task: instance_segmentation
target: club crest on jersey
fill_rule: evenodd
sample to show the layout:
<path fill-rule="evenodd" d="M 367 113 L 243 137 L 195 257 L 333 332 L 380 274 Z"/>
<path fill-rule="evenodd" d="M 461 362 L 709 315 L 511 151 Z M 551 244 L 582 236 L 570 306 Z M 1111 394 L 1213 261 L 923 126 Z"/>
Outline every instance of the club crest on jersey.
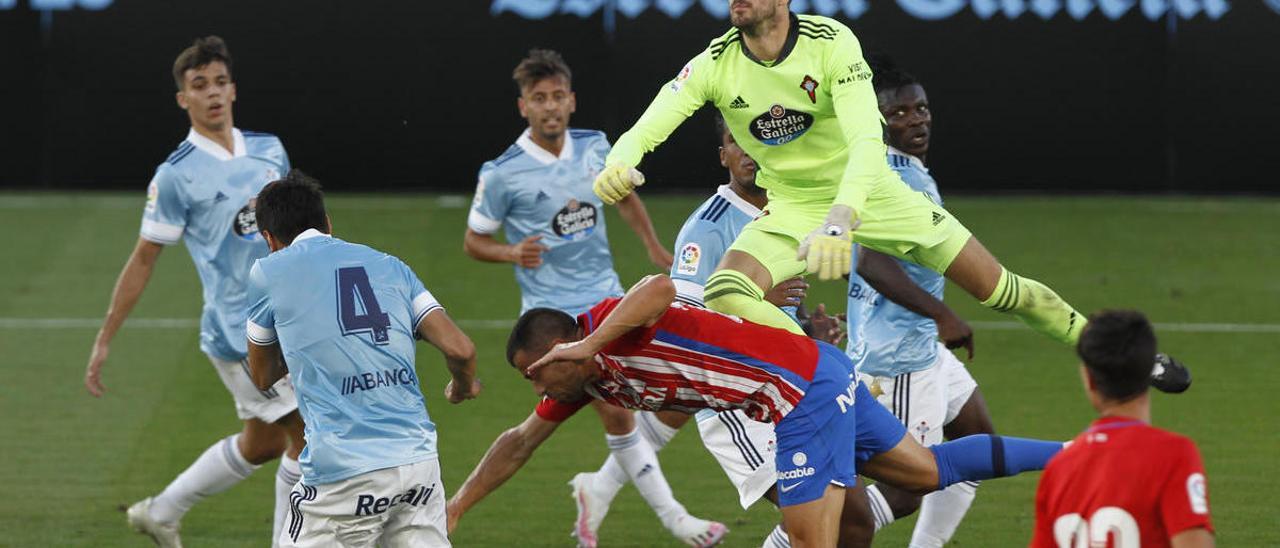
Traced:
<path fill-rule="evenodd" d="M 554 233 L 568 240 L 574 241 L 584 239 L 592 233 L 597 225 L 598 213 L 593 204 L 580 202 L 575 199 L 570 199 L 564 208 L 558 211 L 552 220 L 552 229 Z"/>
<path fill-rule="evenodd" d="M 750 133 L 761 142 L 766 145 L 775 146 L 782 145 L 797 139 L 811 128 L 814 122 L 814 116 L 805 112 L 788 109 L 779 104 L 775 104 L 765 113 L 753 119 L 749 127 Z"/>
<path fill-rule="evenodd" d="M 145 208 L 145 212 L 149 213 L 155 210 L 158 199 L 158 185 L 153 181 L 148 187 Z"/>
<path fill-rule="evenodd" d="M 809 98 L 813 104 L 816 104 L 816 91 L 819 86 L 818 81 L 806 74 L 799 87 L 807 92 Z"/>
<path fill-rule="evenodd" d="M 238 236 L 248 241 L 254 241 L 260 238 L 259 231 L 256 219 L 256 198 L 251 198 L 246 205 L 241 208 L 236 214 L 232 224 L 232 230 Z"/>
<path fill-rule="evenodd" d="M 690 275 L 696 275 L 698 271 L 701 254 L 700 246 L 696 243 L 691 242 L 683 246 L 679 252 L 677 270 L 677 274 Z"/>

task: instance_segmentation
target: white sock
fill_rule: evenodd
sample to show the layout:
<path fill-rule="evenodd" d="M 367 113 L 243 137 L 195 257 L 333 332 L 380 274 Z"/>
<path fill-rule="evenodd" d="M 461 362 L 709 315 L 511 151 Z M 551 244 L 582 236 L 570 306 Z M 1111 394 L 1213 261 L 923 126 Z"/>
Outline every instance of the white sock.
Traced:
<path fill-rule="evenodd" d="M 660 421 L 654 413 L 636 411 L 634 414 L 636 423 L 641 433 L 649 443 L 655 452 L 661 451 L 678 432 L 678 430 L 670 427 Z"/>
<path fill-rule="evenodd" d="M 894 513 L 885 498 L 876 485 L 872 485 L 865 488 L 871 510 L 874 518 L 875 526 L 875 530 L 878 531 L 883 527 L 895 521 Z"/>
<path fill-rule="evenodd" d="M 940 548 L 950 540 L 972 503 L 976 495 L 977 482 L 961 482 L 952 485 L 943 490 L 931 493 L 923 498 L 919 516 L 909 546 L 913 548 Z"/>
<path fill-rule="evenodd" d="M 783 528 L 781 524 L 777 524 L 764 541 L 761 548 L 791 548 L 789 537 Z"/>
<path fill-rule="evenodd" d="M 214 443 L 190 466 L 174 479 L 160 494 L 153 498 L 150 508 L 151 518 L 163 523 L 174 523 L 180 520 L 192 506 L 207 496 L 222 492 L 248 477 L 258 466 L 250 464 L 242 455 L 237 445 L 238 433 Z"/>
<path fill-rule="evenodd" d="M 284 521 L 288 514 L 291 489 L 302 479 L 299 462 L 285 454 L 281 456 L 275 482 L 275 504 L 273 520 L 272 546 L 278 546 L 280 536 Z"/>
<path fill-rule="evenodd" d="M 642 496 L 668 529 L 681 517 L 687 514 L 686 509 L 675 500 L 673 493 L 664 476 L 653 449 L 640 433 L 638 428 L 629 434 L 618 436 L 606 434 L 607 439 L 612 455 L 626 472 Z"/>
<path fill-rule="evenodd" d="M 611 501 L 625 484 L 630 481 L 630 477 L 612 453 L 593 477 L 592 490 L 597 496 Z M 635 417 L 638 430 L 649 443 L 655 452 L 660 451 L 674 436 L 678 431 L 661 422 L 653 413 L 636 411 Z"/>

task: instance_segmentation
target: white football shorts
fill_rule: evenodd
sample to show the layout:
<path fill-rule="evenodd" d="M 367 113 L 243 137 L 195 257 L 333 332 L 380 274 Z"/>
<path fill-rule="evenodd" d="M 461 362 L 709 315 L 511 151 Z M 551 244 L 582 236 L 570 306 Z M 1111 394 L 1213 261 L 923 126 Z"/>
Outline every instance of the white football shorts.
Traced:
<path fill-rule="evenodd" d="M 238 418 L 244 420 L 255 418 L 268 423 L 273 423 L 298 408 L 295 393 L 288 376 L 281 379 L 266 391 L 259 390 L 254 384 L 250 375 L 247 360 L 227 361 L 212 356 L 208 356 L 219 376 L 233 398 Z"/>
<path fill-rule="evenodd" d="M 926 447 L 943 442 L 943 427 L 954 420 L 977 387 L 976 382 L 959 359 L 941 343 L 938 343 L 938 356 L 933 365 L 926 369 L 893 377 L 873 377 L 862 375 L 862 381 L 869 386 L 878 385 L 882 393 L 876 398 L 880 403 L 901 420 L 909 435 Z"/>
<path fill-rule="evenodd" d="M 285 520 L 279 541 L 282 547 L 437 547 L 448 547 L 445 493 L 441 480 L 438 459 L 432 458 L 420 462 L 372 471 L 332 483 L 310 486 L 299 482 L 291 491 L 289 516 Z"/>

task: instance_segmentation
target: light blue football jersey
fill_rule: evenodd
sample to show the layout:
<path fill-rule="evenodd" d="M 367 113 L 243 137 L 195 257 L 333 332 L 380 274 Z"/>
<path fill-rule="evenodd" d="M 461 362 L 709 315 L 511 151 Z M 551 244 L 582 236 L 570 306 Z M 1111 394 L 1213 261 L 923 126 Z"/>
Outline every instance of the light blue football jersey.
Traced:
<path fill-rule="evenodd" d="M 850 274 L 847 315 L 849 336 L 846 350 L 859 372 L 875 376 L 893 376 L 926 369 L 933 365 L 937 357 L 937 327 L 933 320 L 915 313 L 885 298 L 873 289 L 855 270 Z M 907 185 L 941 206 L 942 200 L 936 182 L 919 159 L 890 147 L 887 160 L 891 167 Z M 946 278 L 932 270 L 908 261 L 898 260 L 911 280 L 938 299 L 942 300 Z M 859 246 L 853 245 L 853 262 L 857 265 Z"/>
<path fill-rule="evenodd" d="M 540 243 L 550 248 L 542 255 L 543 265 L 532 269 L 514 266 L 517 283 L 521 289 L 521 313 L 537 306 L 558 309 L 576 317 L 604 298 L 621 295 L 623 291 L 612 262 L 606 231 L 604 205 L 591 189 L 595 178 L 601 170 L 610 145 L 600 131 L 569 129 L 559 158 L 532 142 L 528 129 L 501 156 L 481 166 L 477 189 L 468 220 L 468 228 L 480 234 L 493 234 L 505 225 L 506 241 L 515 244 L 530 236 L 541 235 Z"/>
<path fill-rule="evenodd" d="M 305 425 L 306 446 L 299 458 L 305 485 L 330 483 L 370 471 L 414 463 L 437 456 L 437 435 L 426 409 L 415 367 L 415 330 L 427 314 L 442 308 L 410 268 L 397 258 L 362 245 L 349 243 L 311 229 L 298 236 L 291 245 L 256 262 L 249 273 L 249 297 L 248 340 L 263 347 L 279 340 Z"/>
<path fill-rule="evenodd" d="M 697 208 L 685 222 L 680 231 L 675 245 L 675 257 L 670 275 L 676 287 L 678 299 L 703 308 L 703 289 L 707 280 L 715 270 L 723 256 L 745 226 L 760 215 L 761 210 L 736 194 L 726 183 L 719 187 L 714 195 Z"/>
<path fill-rule="evenodd" d="M 141 238 L 168 246 L 183 240 L 203 285 L 203 308 L 201 322 L 201 350 L 222 360 L 240 361 L 247 353 L 244 331 L 247 305 L 245 290 L 249 270 L 255 260 L 267 255 L 268 247 L 257 228 L 254 202 L 261 187 L 289 172 L 289 160 L 281 141 L 273 135 L 233 129 L 235 152 L 231 152 L 192 130 L 178 148 L 158 168 L 150 184 L 140 232 Z"/>

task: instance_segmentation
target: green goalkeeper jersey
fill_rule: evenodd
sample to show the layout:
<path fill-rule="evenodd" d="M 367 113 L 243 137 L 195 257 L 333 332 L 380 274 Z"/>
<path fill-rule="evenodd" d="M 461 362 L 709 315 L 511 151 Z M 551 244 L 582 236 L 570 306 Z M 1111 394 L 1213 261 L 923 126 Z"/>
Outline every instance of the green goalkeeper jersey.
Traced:
<path fill-rule="evenodd" d="M 666 139 L 675 128 L 707 102 L 713 103 L 723 115 L 737 143 L 760 165 L 756 184 L 771 191 L 771 198 L 791 201 L 840 203 L 860 210 L 874 184 L 895 177 L 885 161 L 882 124 L 870 70 L 862 56 L 859 42 L 848 27 L 828 17 L 791 14 L 787 40 L 777 60 L 763 63 L 746 48 L 741 31 L 735 28 L 711 42 L 707 49 L 688 62 L 671 82 L 667 83 L 633 127 L 620 137 L 605 161 L 610 165 L 637 166 L 644 155 Z"/>

